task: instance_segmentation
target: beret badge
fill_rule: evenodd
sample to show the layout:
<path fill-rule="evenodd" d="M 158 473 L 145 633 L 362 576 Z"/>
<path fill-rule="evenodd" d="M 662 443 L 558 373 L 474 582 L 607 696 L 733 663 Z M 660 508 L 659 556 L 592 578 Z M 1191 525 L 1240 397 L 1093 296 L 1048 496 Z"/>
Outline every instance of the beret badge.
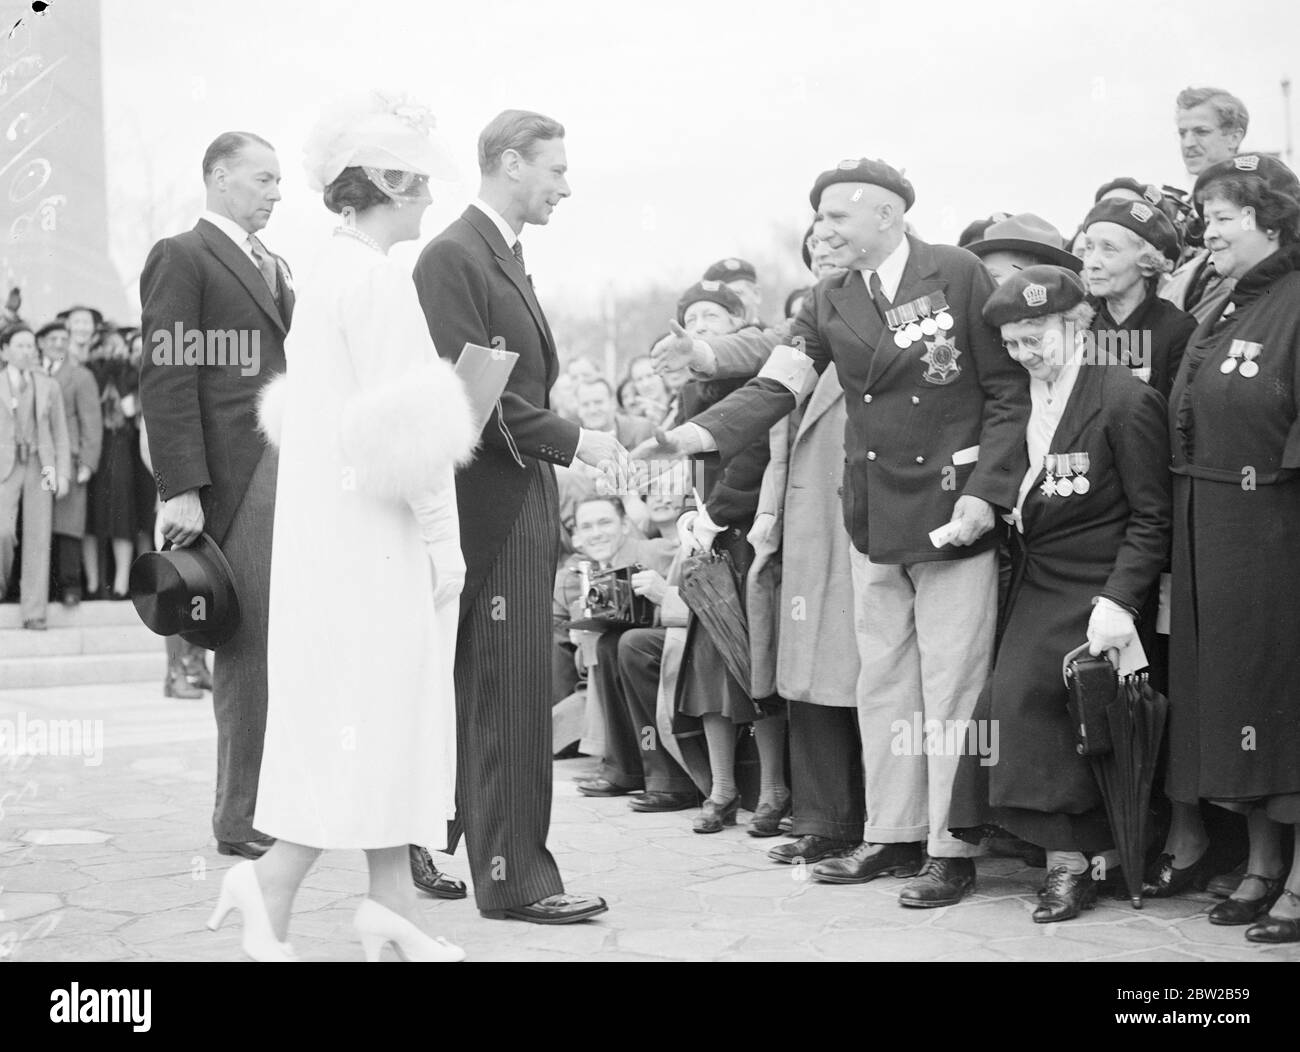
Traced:
<path fill-rule="evenodd" d="M 1260 160 L 1259 156 L 1251 154 L 1238 156 L 1234 159 L 1234 166 L 1241 171 L 1255 171 L 1258 169 Z"/>
<path fill-rule="evenodd" d="M 1153 212 L 1149 206 L 1141 202 L 1135 202 L 1130 209 L 1131 216 L 1136 220 L 1144 223 L 1151 219 Z"/>
<path fill-rule="evenodd" d="M 1036 283 L 1029 283 L 1024 289 L 1022 293 L 1024 299 L 1027 305 L 1031 307 L 1040 307 L 1047 303 L 1048 290 L 1044 285 Z"/>

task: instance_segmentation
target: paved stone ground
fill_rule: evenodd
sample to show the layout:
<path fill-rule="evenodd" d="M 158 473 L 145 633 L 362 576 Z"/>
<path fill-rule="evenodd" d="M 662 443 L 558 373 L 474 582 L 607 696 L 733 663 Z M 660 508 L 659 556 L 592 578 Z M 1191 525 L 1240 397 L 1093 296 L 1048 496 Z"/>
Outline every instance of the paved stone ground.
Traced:
<path fill-rule="evenodd" d="M 605 895 L 612 910 L 593 923 L 556 927 L 482 920 L 470 902 L 426 902 L 434 926 L 477 960 L 577 961 L 600 960 L 1300 961 L 1300 946 L 1265 948 L 1245 943 L 1241 929 L 1210 926 L 1203 915 L 1215 901 L 1204 895 L 1148 903 L 1142 911 L 1111 902 L 1071 922 L 1040 927 L 1028 919 L 1042 873 L 1007 859 L 983 860 L 977 892 L 958 907 L 928 911 L 904 910 L 895 901 L 900 882 L 888 878 L 863 886 L 826 886 L 799 879 L 800 871 L 768 862 L 764 852 L 778 841 L 749 838 L 741 826 L 710 837 L 691 833 L 692 812 L 645 816 L 630 812 L 624 799 L 584 799 L 573 780 L 592 769 L 592 760 L 557 762 L 551 843 L 570 888 Z M 204 929 L 221 874 L 232 860 L 216 854 L 209 830 L 215 737 L 208 703 L 164 700 L 154 684 L 0 692 L 0 718 L 103 720 L 103 762 L 81 756 L 0 758 L 0 955 L 17 961 L 239 960 L 237 919 L 215 934 Z M 306 960 L 361 960 L 349 921 L 366 884 L 361 852 L 332 852 L 310 873 L 297 902 L 291 940 Z M 445 870 L 467 879 L 463 858 L 445 859 Z"/>

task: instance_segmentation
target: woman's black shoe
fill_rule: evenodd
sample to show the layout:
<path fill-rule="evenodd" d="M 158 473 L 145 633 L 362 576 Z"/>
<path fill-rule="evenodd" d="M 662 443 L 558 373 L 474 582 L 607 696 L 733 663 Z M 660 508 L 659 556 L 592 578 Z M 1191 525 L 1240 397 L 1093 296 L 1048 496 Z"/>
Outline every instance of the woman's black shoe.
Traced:
<path fill-rule="evenodd" d="M 1068 920 L 1078 916 L 1081 911 L 1094 909 L 1097 897 L 1097 886 L 1088 871 L 1078 874 L 1071 874 L 1063 867 L 1056 867 L 1049 871 L 1039 895 L 1040 903 L 1033 912 L 1032 918 L 1035 923 L 1049 923 Z"/>
<path fill-rule="evenodd" d="M 1204 891 L 1213 874 L 1208 846 L 1198 860 L 1190 866 L 1180 869 L 1174 866 L 1174 855 L 1167 853 L 1161 854 L 1145 874 L 1142 891 L 1143 897 L 1160 898 L 1176 896 L 1189 889 Z"/>
<path fill-rule="evenodd" d="M 1269 913 L 1246 930 L 1245 936 L 1247 940 L 1260 943 L 1283 943 L 1300 942 L 1300 918 L 1278 918 Z M 1293 904 L 1300 906 L 1300 897 L 1285 888 L 1279 897 L 1291 900 Z"/>
<path fill-rule="evenodd" d="M 1252 879 L 1258 882 L 1264 887 L 1265 891 L 1261 897 L 1246 900 L 1229 897 L 1218 904 L 1210 911 L 1208 918 L 1210 923 L 1223 926 L 1251 924 L 1270 910 L 1279 897 L 1283 888 L 1282 878 L 1269 878 L 1254 874 L 1246 874 L 1242 881 Z"/>

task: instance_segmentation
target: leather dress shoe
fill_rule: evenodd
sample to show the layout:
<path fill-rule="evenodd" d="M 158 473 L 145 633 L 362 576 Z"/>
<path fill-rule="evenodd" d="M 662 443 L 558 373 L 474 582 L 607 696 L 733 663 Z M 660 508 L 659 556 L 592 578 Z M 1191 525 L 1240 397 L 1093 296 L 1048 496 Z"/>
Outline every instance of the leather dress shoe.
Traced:
<path fill-rule="evenodd" d="M 812 834 L 806 834 L 791 843 L 780 845 L 767 852 L 768 857 L 776 862 L 787 864 L 813 864 L 829 858 L 835 858 L 852 850 L 855 846 L 851 841 L 828 838 Z"/>
<path fill-rule="evenodd" d="M 1283 943 L 1300 942 L 1300 918 L 1286 918 L 1276 917 L 1270 912 L 1246 930 L 1245 936 L 1249 941 L 1261 943 Z M 1300 897 L 1288 889 L 1284 889 L 1279 897 L 1289 899 L 1292 905 L 1300 906 Z"/>
<path fill-rule="evenodd" d="M 465 899 L 467 895 L 467 888 L 464 882 L 449 876 L 438 870 L 429 851 L 421 846 L 409 845 L 409 857 L 412 880 L 417 889 L 438 898 L 453 900 Z"/>
<path fill-rule="evenodd" d="M 1098 891 L 1097 884 L 1086 869 L 1082 874 L 1072 874 L 1062 865 L 1049 871 L 1039 894 L 1040 903 L 1033 912 L 1032 918 L 1035 923 L 1049 923 L 1068 920 L 1078 916 L 1081 912 L 1095 907 Z"/>
<path fill-rule="evenodd" d="M 1215 906 L 1208 915 L 1208 919 L 1211 924 L 1227 926 L 1251 924 L 1269 911 L 1281 895 L 1284 885 L 1281 878 L 1269 878 L 1254 874 L 1246 874 L 1242 880 L 1253 879 L 1263 886 L 1264 894 L 1260 897 L 1252 899 L 1240 899 L 1229 897 Z"/>
<path fill-rule="evenodd" d="M 1144 876 L 1142 892 L 1144 897 L 1159 898 L 1176 896 L 1189 889 L 1204 891 L 1211 877 L 1210 852 L 1208 846 L 1198 860 L 1191 865 L 1180 869 L 1174 866 L 1174 855 L 1162 852 Z"/>
<path fill-rule="evenodd" d="M 602 777 L 596 777 L 579 782 L 577 787 L 579 792 L 586 796 L 593 797 L 614 797 L 641 793 L 641 789 L 617 785 Z"/>
<path fill-rule="evenodd" d="M 648 813 L 670 812 L 691 809 L 699 805 L 699 793 L 694 791 L 682 792 L 647 791 L 629 801 L 629 807 L 632 811 Z"/>
<path fill-rule="evenodd" d="M 1248 860 L 1244 860 L 1229 872 L 1218 874 L 1208 882 L 1205 890 L 1210 894 L 1220 898 L 1229 898 L 1237 889 L 1246 875 Z"/>
<path fill-rule="evenodd" d="M 820 862 L 813 867 L 812 875 L 815 880 L 828 883 L 847 884 L 865 883 L 882 876 L 913 877 L 921 870 L 924 857 L 921 843 L 901 843 L 881 844 L 861 843 L 849 853 Z"/>
<path fill-rule="evenodd" d="M 269 837 L 257 840 L 238 842 L 217 841 L 217 850 L 219 854 L 231 856 L 240 856 L 247 859 L 256 860 L 266 853 L 274 843 L 274 839 Z"/>
<path fill-rule="evenodd" d="M 710 798 L 706 798 L 702 806 L 701 812 L 693 824 L 693 832 L 704 834 L 720 832 L 725 825 L 735 825 L 740 802 L 738 793 L 731 801 L 724 805 L 717 804 Z"/>
<path fill-rule="evenodd" d="M 780 821 L 791 809 L 791 795 L 789 789 L 782 789 L 773 803 L 760 802 L 747 829 L 749 835 L 755 837 L 772 837 L 780 834 Z"/>
<path fill-rule="evenodd" d="M 974 861 L 969 858 L 927 857 L 919 875 L 900 892 L 899 901 L 902 906 L 921 908 L 933 908 L 954 905 L 975 888 L 976 876 Z"/>
<path fill-rule="evenodd" d="M 36 618 L 23 621 L 23 628 L 27 630 L 43 631 L 47 630 L 47 623 L 45 619 L 41 618 Z"/>
<path fill-rule="evenodd" d="M 479 911 L 485 919 L 512 919 L 541 924 L 566 924 L 585 920 L 607 911 L 608 907 L 604 899 L 595 896 L 560 893 L 523 906 Z"/>

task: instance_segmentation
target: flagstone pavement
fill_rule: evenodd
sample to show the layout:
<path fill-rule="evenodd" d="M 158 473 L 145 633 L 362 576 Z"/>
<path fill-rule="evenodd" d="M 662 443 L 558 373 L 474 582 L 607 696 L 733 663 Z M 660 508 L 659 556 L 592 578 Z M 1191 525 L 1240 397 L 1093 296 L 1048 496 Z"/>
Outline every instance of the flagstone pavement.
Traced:
<path fill-rule="evenodd" d="M 826 886 L 809 881 L 803 868 L 774 865 L 764 855 L 779 840 L 751 839 L 741 825 L 710 836 L 692 834 L 693 811 L 650 816 L 629 812 L 626 799 L 588 799 L 578 793 L 573 779 L 593 769 L 593 760 L 557 761 L 551 844 L 570 888 L 603 895 L 611 910 L 595 921 L 565 927 L 483 920 L 470 902 L 424 901 L 432 926 L 479 961 L 767 961 L 1300 961 L 1300 946 L 1262 947 L 1246 943 L 1239 928 L 1212 927 L 1203 916 L 1215 900 L 1203 895 L 1148 903 L 1138 912 L 1125 903 L 1107 903 L 1071 922 L 1041 926 L 1029 921 L 1042 873 L 1009 859 L 981 860 L 977 891 L 958 907 L 921 911 L 898 907 L 899 880 L 883 879 L 863 886 Z M 232 961 L 240 958 L 237 914 L 216 934 L 204 929 L 221 874 L 234 860 L 218 855 L 209 831 L 216 737 L 209 703 L 163 700 L 158 683 L 0 691 L 0 726 L 47 719 L 103 721 L 103 754 L 63 756 L 0 756 L 0 958 L 15 961 Z M 297 902 L 290 938 L 307 960 L 361 960 L 349 921 L 366 885 L 361 852 L 329 852 L 308 876 Z M 439 860 L 452 875 L 468 879 L 468 865 L 462 856 Z"/>

